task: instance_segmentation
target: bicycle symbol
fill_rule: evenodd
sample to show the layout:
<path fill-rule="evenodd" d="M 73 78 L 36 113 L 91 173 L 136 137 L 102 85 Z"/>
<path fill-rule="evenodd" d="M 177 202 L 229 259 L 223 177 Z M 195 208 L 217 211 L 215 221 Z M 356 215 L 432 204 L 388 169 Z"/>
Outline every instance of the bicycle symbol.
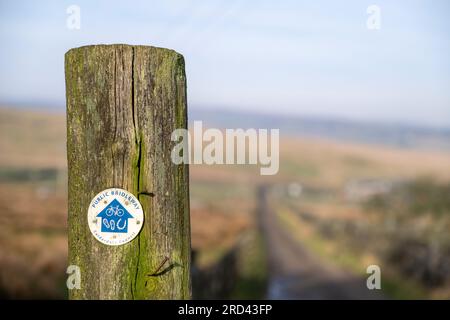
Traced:
<path fill-rule="evenodd" d="M 114 216 L 121 217 L 124 215 L 124 210 L 119 208 L 119 206 L 114 207 L 112 206 L 108 208 L 105 213 L 108 217 Z"/>

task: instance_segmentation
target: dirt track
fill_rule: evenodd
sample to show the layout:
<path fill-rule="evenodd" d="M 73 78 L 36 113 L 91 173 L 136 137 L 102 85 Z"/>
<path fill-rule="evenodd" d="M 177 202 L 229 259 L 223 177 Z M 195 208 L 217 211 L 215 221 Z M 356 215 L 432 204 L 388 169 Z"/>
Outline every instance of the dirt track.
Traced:
<path fill-rule="evenodd" d="M 268 251 L 270 276 L 267 295 L 267 299 L 383 299 L 382 294 L 377 290 L 369 290 L 366 286 L 366 279 L 356 277 L 331 265 L 326 265 L 294 240 L 279 224 L 267 201 L 267 195 L 268 187 L 263 186 L 258 189 L 259 216 Z"/>

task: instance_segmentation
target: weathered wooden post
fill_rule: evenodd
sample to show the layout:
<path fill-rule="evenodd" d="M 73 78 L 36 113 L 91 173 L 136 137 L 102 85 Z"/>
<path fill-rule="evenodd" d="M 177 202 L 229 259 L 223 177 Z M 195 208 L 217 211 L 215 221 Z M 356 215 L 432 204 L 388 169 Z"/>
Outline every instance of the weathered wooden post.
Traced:
<path fill-rule="evenodd" d="M 190 274 L 190 233 L 188 171 L 188 165 L 174 165 L 171 160 L 171 150 L 176 142 L 171 141 L 172 130 L 187 127 L 186 82 L 183 57 L 174 51 L 157 47 L 120 45 L 95 45 L 72 49 L 65 54 L 67 117 L 68 194 L 69 208 L 68 218 L 69 248 L 69 265 L 79 266 L 81 273 L 81 288 L 69 290 L 70 299 L 187 299 L 191 297 Z M 88 226 L 87 213 L 91 201 L 96 194 L 107 188 L 120 188 L 129 191 L 141 202 L 144 215 L 144 223 L 138 236 L 128 243 L 117 246 L 111 246 L 101 243 L 92 235 Z"/>

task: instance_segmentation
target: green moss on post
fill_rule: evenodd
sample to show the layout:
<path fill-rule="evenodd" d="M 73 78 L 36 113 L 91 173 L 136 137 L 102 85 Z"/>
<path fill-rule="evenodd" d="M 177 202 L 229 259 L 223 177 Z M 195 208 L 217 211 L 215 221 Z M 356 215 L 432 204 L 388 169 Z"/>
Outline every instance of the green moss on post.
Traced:
<path fill-rule="evenodd" d="M 65 58 L 67 113 L 67 149 L 69 176 L 69 212 L 68 217 L 69 239 L 69 264 L 79 266 L 81 270 L 81 289 L 72 289 L 69 293 L 70 299 L 189 299 L 191 295 L 190 274 L 190 235 L 188 165 L 173 165 L 170 156 L 173 145 L 171 134 L 174 129 L 187 127 L 186 82 L 183 57 L 173 50 L 144 46 L 112 45 L 97 45 L 77 48 L 67 52 Z M 119 187 L 129 191 L 139 198 L 144 210 L 145 222 L 139 235 L 133 241 L 121 246 L 108 246 L 99 242 L 91 235 L 87 221 L 87 212 L 90 201 L 100 191 L 111 187 Z M 157 276 L 149 276 L 166 257 L 170 258 Z"/>

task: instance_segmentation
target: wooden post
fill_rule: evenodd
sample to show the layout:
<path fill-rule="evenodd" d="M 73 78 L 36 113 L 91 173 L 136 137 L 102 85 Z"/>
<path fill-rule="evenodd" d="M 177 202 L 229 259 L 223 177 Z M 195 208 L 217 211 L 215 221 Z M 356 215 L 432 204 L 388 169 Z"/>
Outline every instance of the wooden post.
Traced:
<path fill-rule="evenodd" d="M 69 265 L 79 266 L 81 273 L 81 289 L 69 289 L 69 299 L 189 299 L 191 295 L 190 272 L 190 236 L 188 166 L 172 164 L 171 151 L 176 142 L 171 141 L 172 130 L 187 127 L 186 81 L 183 56 L 172 50 L 146 46 L 112 45 L 96 45 L 72 49 L 65 54 L 67 118 L 68 199 Z M 119 246 L 104 245 L 94 238 L 88 227 L 87 214 L 90 202 L 97 193 L 111 187 L 126 189 L 137 197 L 142 204 L 145 220 L 140 234 L 129 243 Z M 169 258 L 155 275 L 150 276 L 166 258 Z"/>

